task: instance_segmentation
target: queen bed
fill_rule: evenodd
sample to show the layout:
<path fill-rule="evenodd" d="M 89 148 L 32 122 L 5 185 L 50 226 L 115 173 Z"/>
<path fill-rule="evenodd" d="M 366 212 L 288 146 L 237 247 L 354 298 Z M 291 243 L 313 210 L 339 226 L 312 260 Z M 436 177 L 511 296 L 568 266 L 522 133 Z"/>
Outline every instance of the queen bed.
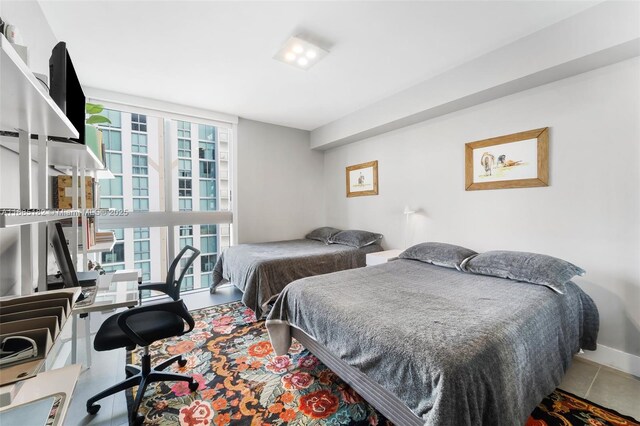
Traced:
<path fill-rule="evenodd" d="M 541 261 L 539 257 L 524 259 L 516 252 L 497 252 L 487 264 L 482 256 L 474 263 L 475 254 L 459 253 L 457 259 L 442 261 L 442 249 L 437 256 L 402 253 L 402 258 L 385 264 L 302 279 L 287 286 L 276 301 L 266 323 L 274 349 L 278 355 L 287 353 L 292 337 L 297 339 L 394 423 L 404 425 L 523 425 L 534 407 L 559 384 L 574 355 L 580 348 L 595 350 L 598 327 L 598 313 L 593 301 L 569 278 L 581 272 L 579 268 L 567 271 Z M 520 281 L 538 273 L 560 275 L 560 280 L 534 283 Z M 522 274 L 514 273 L 518 268 L 525 268 Z M 484 275 L 490 272 L 504 277 Z"/>
<path fill-rule="evenodd" d="M 259 319 L 267 311 L 267 307 L 288 284 L 298 279 L 306 277 L 365 266 L 366 262 L 366 254 L 383 250 L 379 243 L 383 235 L 364 231 L 354 230 L 344 231 L 334 228 L 325 227 L 314 230 L 303 239 L 239 245 L 227 248 L 218 258 L 213 271 L 213 282 L 210 289 L 211 293 L 215 292 L 216 287 L 224 282 L 230 282 L 243 292 L 242 302 L 254 311 Z"/>

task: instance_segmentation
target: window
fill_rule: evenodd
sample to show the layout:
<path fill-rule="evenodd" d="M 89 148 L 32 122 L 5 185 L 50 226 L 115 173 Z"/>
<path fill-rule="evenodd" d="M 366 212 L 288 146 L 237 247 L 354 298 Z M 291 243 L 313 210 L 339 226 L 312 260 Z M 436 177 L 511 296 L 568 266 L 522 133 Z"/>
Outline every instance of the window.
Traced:
<path fill-rule="evenodd" d="M 115 151 L 122 151 L 122 146 L 121 131 L 117 130 L 102 129 L 103 141 L 106 150 Z"/>
<path fill-rule="evenodd" d="M 133 210 L 136 211 L 149 211 L 149 199 L 147 198 L 133 198 Z"/>
<path fill-rule="evenodd" d="M 215 143 L 201 142 L 199 144 L 199 158 L 202 159 L 211 160 L 211 161 L 215 160 Z"/>
<path fill-rule="evenodd" d="M 146 132 L 147 130 L 147 119 L 146 115 L 138 114 L 131 114 L 131 130 L 133 131 Z"/>
<path fill-rule="evenodd" d="M 214 236 L 207 236 L 205 237 L 201 237 L 201 244 L 200 249 L 202 253 L 216 253 L 217 251 L 217 246 L 216 237 Z"/>
<path fill-rule="evenodd" d="M 175 120 L 167 114 L 151 115 L 141 114 L 135 111 L 131 112 L 106 111 L 113 124 L 98 126 L 104 130 L 105 161 L 116 179 L 100 181 L 101 207 L 137 211 L 164 210 L 164 199 L 173 211 L 179 211 L 228 209 L 230 205 L 228 172 L 230 147 L 232 140 L 230 126 L 197 123 L 198 118 Z M 229 245 L 229 227 L 215 224 L 173 226 L 173 238 L 163 238 L 165 231 L 162 227 L 147 228 L 148 224 L 141 219 L 127 229 L 118 231 L 118 239 L 112 253 L 101 254 L 99 259 L 107 270 L 126 269 L 139 269 L 144 282 L 164 279 L 156 262 L 163 262 L 167 241 L 175 241 L 172 251 L 176 253 L 187 244 L 197 246 L 203 253 L 185 274 L 182 290 L 198 289 L 209 286 L 213 278 L 212 270 L 221 248 Z M 163 180 L 173 178 L 172 194 L 165 193 L 167 186 Z M 100 227 L 108 230 L 110 223 L 107 217 Z M 143 297 L 152 296 L 145 291 Z"/>
<path fill-rule="evenodd" d="M 185 276 L 182 283 L 181 290 L 192 290 L 194 287 L 194 277 L 192 276 Z"/>
<path fill-rule="evenodd" d="M 148 175 L 148 161 L 147 156 L 141 155 L 132 155 L 132 173 L 139 175 Z"/>
<path fill-rule="evenodd" d="M 114 272 L 119 270 L 123 270 L 125 269 L 125 265 L 124 264 L 106 265 L 103 264 L 102 267 L 105 272 L 108 273 Z"/>
<path fill-rule="evenodd" d="M 217 225 L 201 225 L 200 228 L 200 234 L 203 235 L 213 235 L 217 234 Z"/>
<path fill-rule="evenodd" d="M 147 135 L 145 134 L 132 133 L 131 140 L 132 152 L 139 153 L 147 153 Z"/>
<path fill-rule="evenodd" d="M 134 241 L 134 260 L 146 260 L 150 258 L 150 240 L 142 240 L 140 241 Z"/>
<path fill-rule="evenodd" d="M 203 288 L 210 287 L 213 283 L 213 278 L 212 273 L 201 274 L 201 288 Z"/>
<path fill-rule="evenodd" d="M 183 121 L 177 121 L 178 134 L 178 138 L 185 138 L 190 139 L 191 137 L 191 123 Z"/>
<path fill-rule="evenodd" d="M 182 211 L 191 211 L 192 209 L 192 200 L 190 199 L 179 199 L 179 210 Z"/>
<path fill-rule="evenodd" d="M 151 281 L 151 262 L 147 261 L 145 262 L 135 262 L 134 264 L 136 269 L 140 271 L 142 279 L 142 282 L 147 282 Z"/>
<path fill-rule="evenodd" d="M 216 193 L 216 182 L 213 180 L 201 180 L 200 183 L 200 197 L 205 197 L 203 198 L 211 197 L 215 197 Z"/>
<path fill-rule="evenodd" d="M 201 272 L 209 272 L 213 271 L 213 270 L 217 256 L 215 255 L 201 255 Z"/>
<path fill-rule="evenodd" d="M 215 163 L 210 161 L 200 161 L 200 178 L 211 179 L 215 179 Z"/>
<path fill-rule="evenodd" d="M 148 177 L 136 177 L 135 175 L 132 179 L 133 195 L 136 196 L 149 196 L 148 185 Z"/>
<path fill-rule="evenodd" d="M 148 228 L 134 228 L 134 239 L 138 240 L 145 239 L 149 239 L 150 237 L 150 229 Z"/>
<path fill-rule="evenodd" d="M 191 160 L 179 159 L 178 162 L 178 175 L 182 177 L 191 177 L 192 175 L 192 167 Z"/>
<path fill-rule="evenodd" d="M 100 200 L 100 208 L 106 209 L 110 209 L 123 210 L 124 208 L 124 203 L 122 198 L 110 198 L 102 196 Z"/>
<path fill-rule="evenodd" d="M 201 199 L 200 202 L 200 211 L 215 211 L 216 209 L 216 200 L 214 199 Z"/>
<path fill-rule="evenodd" d="M 114 110 L 105 109 L 100 114 L 108 118 L 112 123 L 101 123 L 100 126 L 101 127 L 121 128 L 121 112 Z"/>
<path fill-rule="evenodd" d="M 112 251 L 107 253 L 102 253 L 102 263 L 120 263 L 124 262 L 125 258 L 124 253 L 124 243 L 120 242 L 115 244 Z"/>
<path fill-rule="evenodd" d="M 121 174 L 123 170 L 122 165 L 122 154 L 110 152 L 106 152 L 106 166 L 112 173 L 117 174 Z"/>
<path fill-rule="evenodd" d="M 182 197 L 191 197 L 192 193 L 192 183 L 191 179 L 179 179 L 179 196 Z"/>
<path fill-rule="evenodd" d="M 178 139 L 178 157 L 187 158 L 191 158 L 191 141 L 187 139 Z"/>
<path fill-rule="evenodd" d="M 105 180 L 100 184 L 101 195 L 106 197 L 111 196 L 123 196 L 123 187 L 122 176 L 115 176 L 113 179 Z"/>
<path fill-rule="evenodd" d="M 198 125 L 199 135 L 199 140 L 204 141 L 208 141 L 215 142 L 216 127 L 208 125 L 204 125 L 200 124 Z"/>

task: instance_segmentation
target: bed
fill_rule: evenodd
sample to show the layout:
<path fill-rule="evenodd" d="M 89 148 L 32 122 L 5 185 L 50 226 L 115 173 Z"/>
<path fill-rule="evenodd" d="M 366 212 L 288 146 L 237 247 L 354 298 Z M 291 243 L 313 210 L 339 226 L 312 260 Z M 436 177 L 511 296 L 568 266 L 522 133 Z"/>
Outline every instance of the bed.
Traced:
<path fill-rule="evenodd" d="M 242 302 L 256 312 L 258 319 L 267 311 L 267 307 L 288 284 L 300 278 L 365 266 L 367 253 L 381 251 L 382 247 L 375 241 L 363 247 L 356 247 L 349 245 L 305 238 L 303 239 L 239 245 L 227 248 L 218 258 L 213 270 L 213 281 L 210 291 L 214 292 L 217 286 L 226 281 L 230 282 L 243 292 Z"/>
<path fill-rule="evenodd" d="M 274 350 L 279 355 L 286 353 L 293 336 L 394 423 L 404 425 L 508 425 L 523 424 L 537 404 L 559 384 L 574 355 L 582 348 L 595 350 L 598 327 L 598 312 L 592 300 L 571 280 L 563 284 L 561 295 L 548 287 L 491 276 L 473 274 L 412 259 L 398 259 L 385 264 L 302 279 L 290 284 L 278 297 L 266 322 Z"/>

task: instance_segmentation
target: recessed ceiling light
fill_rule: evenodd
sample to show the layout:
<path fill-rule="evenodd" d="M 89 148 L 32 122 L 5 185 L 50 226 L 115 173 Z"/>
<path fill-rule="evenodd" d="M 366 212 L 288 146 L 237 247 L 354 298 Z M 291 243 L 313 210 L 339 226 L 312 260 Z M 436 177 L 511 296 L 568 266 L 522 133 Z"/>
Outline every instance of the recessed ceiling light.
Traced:
<path fill-rule="evenodd" d="M 329 53 L 329 52 L 310 42 L 299 37 L 291 37 L 273 58 L 283 62 L 297 67 L 306 70 L 308 69 Z"/>

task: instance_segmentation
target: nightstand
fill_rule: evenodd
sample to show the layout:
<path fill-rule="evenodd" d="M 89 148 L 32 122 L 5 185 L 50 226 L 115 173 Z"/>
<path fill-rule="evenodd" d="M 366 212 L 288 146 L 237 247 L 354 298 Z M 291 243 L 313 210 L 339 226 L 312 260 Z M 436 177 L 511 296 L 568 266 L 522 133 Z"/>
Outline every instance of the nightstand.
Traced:
<path fill-rule="evenodd" d="M 366 266 L 379 265 L 387 262 L 390 260 L 397 258 L 399 254 L 405 250 L 393 249 L 389 250 L 371 253 L 366 254 Z"/>

